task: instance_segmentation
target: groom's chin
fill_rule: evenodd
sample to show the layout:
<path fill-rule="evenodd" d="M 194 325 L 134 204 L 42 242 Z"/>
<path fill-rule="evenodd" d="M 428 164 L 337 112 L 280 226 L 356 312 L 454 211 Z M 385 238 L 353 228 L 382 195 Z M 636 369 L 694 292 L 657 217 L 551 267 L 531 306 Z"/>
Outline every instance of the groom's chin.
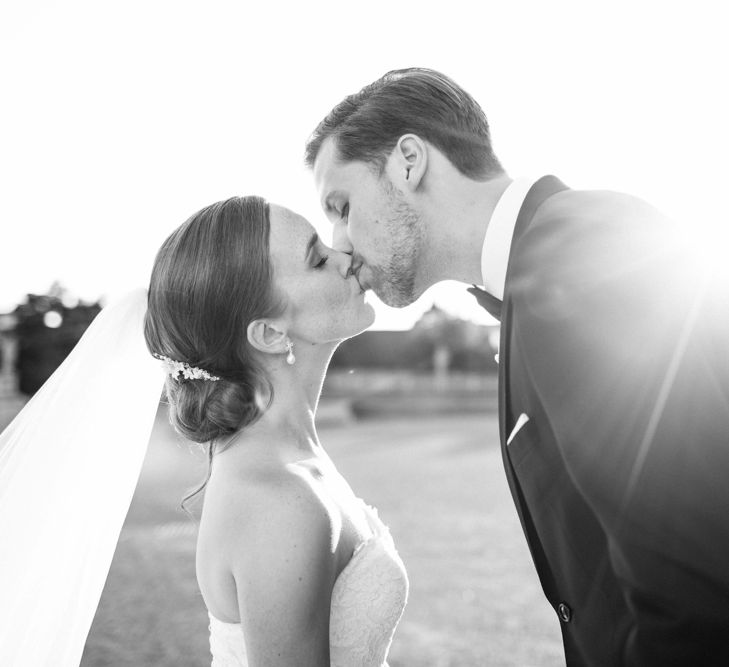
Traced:
<path fill-rule="evenodd" d="M 403 308 L 408 306 L 415 302 L 420 297 L 422 293 L 416 293 L 412 290 L 407 290 L 393 289 L 390 285 L 387 288 L 378 290 L 376 289 L 372 290 L 385 305 L 395 308 Z"/>

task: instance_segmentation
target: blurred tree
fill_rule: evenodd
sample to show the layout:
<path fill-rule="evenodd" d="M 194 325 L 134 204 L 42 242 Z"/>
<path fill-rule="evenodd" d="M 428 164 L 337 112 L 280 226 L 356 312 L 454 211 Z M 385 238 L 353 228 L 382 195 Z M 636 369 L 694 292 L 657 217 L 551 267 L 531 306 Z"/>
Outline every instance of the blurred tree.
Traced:
<path fill-rule="evenodd" d="M 18 352 L 16 364 L 19 390 L 26 395 L 34 394 L 69 354 L 88 326 L 101 309 L 100 303 L 83 304 L 58 283 L 54 283 L 45 295 L 28 294 L 25 303 L 18 306 L 13 313 L 17 320 L 15 331 L 18 343 Z"/>
<path fill-rule="evenodd" d="M 17 353 L 17 342 L 14 332 L 17 318 L 10 314 L 0 314 L 0 432 L 6 427 L 22 408 L 26 401 L 18 391 L 15 364 Z"/>

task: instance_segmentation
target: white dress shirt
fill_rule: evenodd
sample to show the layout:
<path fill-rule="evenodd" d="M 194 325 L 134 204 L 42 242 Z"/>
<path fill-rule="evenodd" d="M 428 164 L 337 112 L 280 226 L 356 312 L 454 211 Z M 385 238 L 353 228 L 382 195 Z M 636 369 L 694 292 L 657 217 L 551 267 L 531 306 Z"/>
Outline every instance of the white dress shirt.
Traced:
<path fill-rule="evenodd" d="M 538 178 L 519 177 L 513 180 L 506 188 L 496 205 L 486 231 L 481 257 L 481 265 L 483 284 L 486 291 L 499 299 L 503 299 L 507 267 L 512 239 L 517 218 L 527 193 Z"/>

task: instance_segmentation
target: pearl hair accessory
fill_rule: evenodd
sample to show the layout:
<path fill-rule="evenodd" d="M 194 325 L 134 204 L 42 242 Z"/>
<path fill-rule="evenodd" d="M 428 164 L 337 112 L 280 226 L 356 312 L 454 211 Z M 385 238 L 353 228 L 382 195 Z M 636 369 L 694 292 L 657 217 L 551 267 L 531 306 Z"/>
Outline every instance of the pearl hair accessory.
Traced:
<path fill-rule="evenodd" d="M 292 365 L 294 364 L 296 360 L 293 351 L 293 343 L 291 340 L 287 340 L 286 345 L 287 354 L 286 359 L 287 364 Z"/>
<path fill-rule="evenodd" d="M 177 380 L 184 379 L 211 381 L 218 381 L 220 378 L 211 374 L 205 370 L 197 367 L 191 366 L 185 362 L 177 361 L 163 355 L 153 354 L 153 356 L 163 362 L 163 366 L 167 374 Z M 181 373 L 182 378 L 178 377 Z"/>

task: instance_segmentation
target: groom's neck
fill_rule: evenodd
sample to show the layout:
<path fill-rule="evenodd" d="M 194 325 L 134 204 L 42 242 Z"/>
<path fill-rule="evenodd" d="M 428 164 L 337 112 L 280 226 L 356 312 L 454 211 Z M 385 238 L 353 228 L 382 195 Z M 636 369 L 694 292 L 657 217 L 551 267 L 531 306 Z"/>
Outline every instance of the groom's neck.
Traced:
<path fill-rule="evenodd" d="M 431 255 L 429 263 L 433 268 L 433 283 L 443 280 L 455 280 L 467 283 L 482 284 L 481 257 L 486 231 L 497 203 L 512 179 L 505 173 L 487 181 L 475 181 L 459 175 L 442 183 L 438 191 L 433 193 L 435 204 L 432 208 L 434 214 L 429 220 L 428 249 Z"/>

